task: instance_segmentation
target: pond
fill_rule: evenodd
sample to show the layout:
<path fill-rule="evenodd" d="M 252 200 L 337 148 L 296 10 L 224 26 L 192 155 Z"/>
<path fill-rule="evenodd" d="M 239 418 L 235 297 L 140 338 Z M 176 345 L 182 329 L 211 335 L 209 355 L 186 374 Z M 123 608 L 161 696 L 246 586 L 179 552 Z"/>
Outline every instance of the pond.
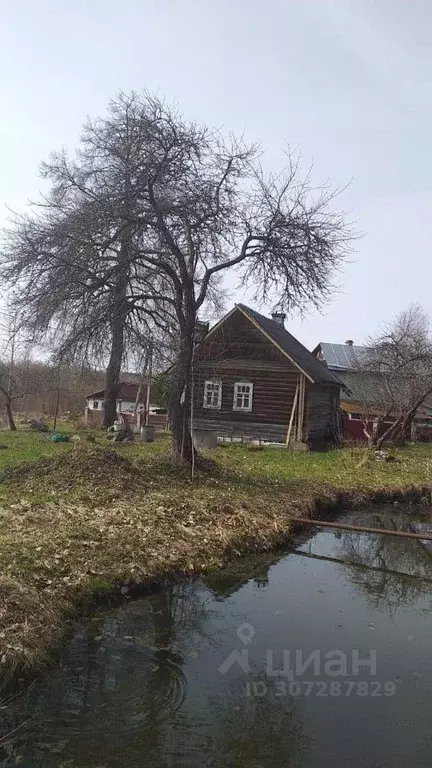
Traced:
<path fill-rule="evenodd" d="M 429 768 L 432 764 L 432 551 L 425 542 L 411 539 L 314 529 L 312 535 L 298 540 L 294 550 L 239 561 L 237 567 L 193 581 L 185 581 L 138 600 L 100 613 L 78 627 L 65 647 L 59 665 L 24 695 L 3 710 L 5 730 L 19 729 L 2 748 L 0 766 L 83 768 L 204 768 L 256 768 L 362 766 Z M 408 518 L 390 508 L 378 508 L 369 513 L 351 512 L 341 518 L 350 523 L 402 529 L 421 519 L 417 510 Z"/>

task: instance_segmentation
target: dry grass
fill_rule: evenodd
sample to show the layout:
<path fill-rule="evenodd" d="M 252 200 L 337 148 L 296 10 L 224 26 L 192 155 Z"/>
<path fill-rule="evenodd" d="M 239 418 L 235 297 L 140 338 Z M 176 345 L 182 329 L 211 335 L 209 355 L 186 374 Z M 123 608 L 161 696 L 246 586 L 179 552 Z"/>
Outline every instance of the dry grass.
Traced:
<path fill-rule="evenodd" d="M 218 473 L 199 473 L 193 486 L 170 460 L 166 442 L 161 441 L 153 446 L 129 446 L 116 451 L 84 444 L 58 448 L 51 456 L 4 471 L 0 488 L 0 658 L 5 675 L 13 669 L 28 674 L 41 669 L 59 643 L 70 616 L 78 609 L 89 610 L 99 598 L 121 592 L 128 593 L 136 586 L 176 574 L 217 568 L 228 559 L 246 552 L 267 550 L 288 539 L 293 516 L 315 510 L 318 504 L 329 506 L 352 499 L 380 498 L 412 488 L 428 487 L 431 450 L 427 447 L 412 448 L 400 453 L 393 464 L 364 463 L 363 452 L 333 451 L 326 454 L 289 454 L 281 450 L 251 451 L 243 447 L 220 449 L 215 454 Z"/>
<path fill-rule="evenodd" d="M 3 575 L 0 578 L 0 641 L 3 652 L 0 660 L 9 674 L 14 671 L 17 666 L 21 668 L 41 668 L 48 660 L 48 649 L 45 643 L 41 642 L 41 632 L 44 627 L 49 629 L 51 642 L 55 642 L 61 638 L 64 632 L 64 623 L 61 619 L 61 604 L 56 601 L 55 607 L 51 607 L 51 601 L 43 592 L 27 584 Z"/>

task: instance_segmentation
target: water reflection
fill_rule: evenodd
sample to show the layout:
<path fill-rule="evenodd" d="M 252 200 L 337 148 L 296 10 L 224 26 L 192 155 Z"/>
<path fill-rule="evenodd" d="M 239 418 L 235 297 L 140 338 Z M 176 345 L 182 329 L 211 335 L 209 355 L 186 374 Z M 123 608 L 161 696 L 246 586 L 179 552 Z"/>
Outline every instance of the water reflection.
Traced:
<path fill-rule="evenodd" d="M 432 676 L 429 653 L 432 566 L 430 553 L 419 542 L 374 535 L 358 535 L 318 531 L 298 546 L 300 553 L 242 559 L 237 566 L 199 580 L 169 586 L 153 595 L 102 614 L 77 629 L 62 656 L 61 663 L 23 698 L 11 703 L 4 712 L 3 732 L 25 724 L 0 755 L 0 768 L 19 765 L 31 768 L 140 768 L 145 765 L 154 768 L 284 768 L 290 766 L 313 768 L 339 765 L 426 766 L 432 763 L 432 741 L 427 724 L 432 712 Z M 349 655 L 355 647 L 363 657 L 373 648 L 378 657 L 378 682 L 396 681 L 403 693 L 388 699 L 332 696 L 279 695 L 275 679 L 269 680 L 265 654 L 272 648 L 279 659 L 285 649 L 301 649 L 305 657 L 316 649 L 323 653 L 337 648 Z M 247 676 L 237 664 L 221 675 L 220 668 L 231 652 L 241 646 L 237 629 L 242 622 L 249 622 L 256 634 L 248 648 L 251 671 Z M 385 510 L 377 510 L 372 522 L 379 527 L 412 525 Z M 247 682 L 261 684 L 262 695 L 247 695 Z M 348 523 L 365 522 L 358 513 L 345 516 Z"/>
<path fill-rule="evenodd" d="M 223 697 L 211 699 L 211 705 L 216 717 L 216 728 L 209 746 L 213 752 L 212 762 L 207 764 L 219 768 L 281 768 L 281 766 L 303 766 L 303 757 L 307 747 L 307 736 L 298 707 L 293 699 L 287 698 L 283 701 L 274 687 L 267 687 L 267 678 L 262 674 L 255 672 L 249 678 L 250 690 L 267 690 L 266 694 L 261 696 L 245 696 L 245 682 L 238 680 L 227 685 Z"/>
<path fill-rule="evenodd" d="M 144 745 L 149 753 L 157 753 L 164 743 L 164 729 L 182 707 L 187 693 L 187 679 L 183 670 L 191 636 L 195 631 L 199 632 L 208 618 L 206 609 L 207 597 L 191 583 L 174 587 L 170 586 L 145 600 L 133 603 L 105 616 L 99 617 L 75 633 L 64 654 L 59 668 L 49 676 L 47 683 L 39 685 L 26 696 L 24 721 L 28 712 L 33 718 L 26 730 L 28 737 L 31 725 L 34 753 L 31 765 L 57 765 L 57 758 L 52 756 L 65 749 L 75 755 L 80 766 L 96 766 L 96 760 L 109 760 L 109 766 L 124 765 L 124 744 L 127 740 L 129 754 L 141 755 Z"/>
<path fill-rule="evenodd" d="M 351 577 L 357 588 L 363 591 L 375 607 L 382 606 L 393 612 L 399 610 L 405 605 L 410 604 L 422 595 L 426 588 L 432 588 L 431 571 L 432 561 L 430 552 L 419 540 L 372 534 L 355 535 L 348 533 L 335 531 L 335 538 L 339 545 L 339 556 L 362 567 L 355 570 Z M 413 529 L 409 519 L 388 511 L 381 511 L 371 516 L 367 523 L 373 527 L 397 531 L 409 531 Z M 346 516 L 346 523 L 364 525 L 364 518 L 359 511 Z"/>

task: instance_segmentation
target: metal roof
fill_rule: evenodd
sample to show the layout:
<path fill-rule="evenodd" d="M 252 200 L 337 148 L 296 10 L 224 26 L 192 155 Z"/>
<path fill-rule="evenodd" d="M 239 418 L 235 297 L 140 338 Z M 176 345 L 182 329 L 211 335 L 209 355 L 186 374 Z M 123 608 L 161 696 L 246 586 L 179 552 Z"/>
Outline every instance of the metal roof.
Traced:
<path fill-rule="evenodd" d="M 385 403 L 388 399 L 382 378 L 379 374 L 375 373 L 355 371 L 338 371 L 338 376 L 345 385 L 346 389 L 342 399 L 345 401 L 355 403 Z"/>
<path fill-rule="evenodd" d="M 337 344 L 321 342 L 314 351 L 321 350 L 325 361 L 330 370 L 340 371 L 349 370 L 358 367 L 361 356 L 366 352 L 367 348 L 359 345 L 341 344 Z"/>

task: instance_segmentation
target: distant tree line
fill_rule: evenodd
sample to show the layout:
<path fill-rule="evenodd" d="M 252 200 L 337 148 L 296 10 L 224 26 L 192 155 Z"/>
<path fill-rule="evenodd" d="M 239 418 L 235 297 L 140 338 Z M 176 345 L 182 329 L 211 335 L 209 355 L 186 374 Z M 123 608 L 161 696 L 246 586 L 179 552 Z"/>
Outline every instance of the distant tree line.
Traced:
<path fill-rule="evenodd" d="M 37 418 L 46 417 L 53 418 L 57 411 L 59 416 L 67 414 L 72 418 L 78 418 L 84 414 L 85 395 L 103 388 L 104 372 L 70 366 L 59 368 L 46 363 L 23 360 L 16 361 L 11 369 L 10 361 L 0 361 L 0 410 L 4 415 L 10 428 L 14 429 L 17 414 Z"/>

